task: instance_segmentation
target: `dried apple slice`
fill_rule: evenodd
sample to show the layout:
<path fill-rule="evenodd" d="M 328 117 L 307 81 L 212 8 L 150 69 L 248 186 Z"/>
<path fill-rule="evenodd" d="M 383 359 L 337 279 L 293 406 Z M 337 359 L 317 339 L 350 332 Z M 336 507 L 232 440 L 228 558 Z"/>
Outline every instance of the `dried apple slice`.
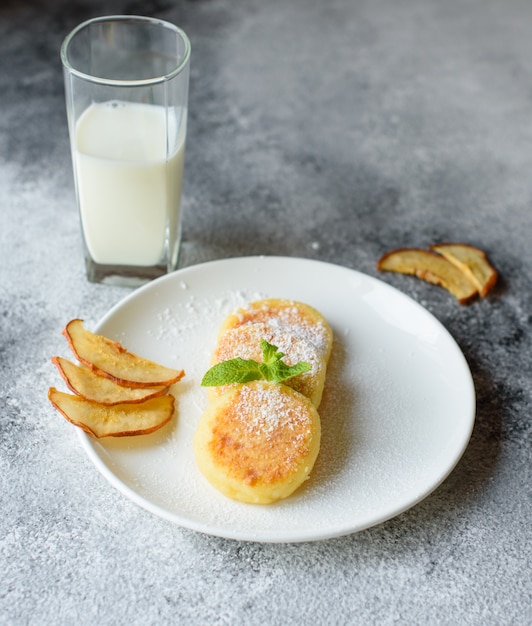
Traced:
<path fill-rule="evenodd" d="M 69 389 L 79 396 L 92 401 L 107 405 L 112 405 L 124 403 L 138 403 L 154 397 L 164 395 L 169 390 L 169 386 L 162 386 L 142 388 L 130 388 L 119 385 L 109 378 L 102 376 L 85 366 L 76 364 L 62 357 L 52 357 L 52 361 L 58 370 Z"/>
<path fill-rule="evenodd" d="M 496 283 L 498 276 L 497 271 L 490 263 L 484 251 L 468 244 L 460 243 L 442 243 L 431 245 L 430 249 L 442 255 L 462 271 L 475 285 L 481 297 L 485 297 L 489 293 Z"/>
<path fill-rule="evenodd" d="M 433 252 L 415 248 L 404 248 L 391 251 L 385 254 L 379 259 L 377 266 L 378 270 L 397 272 L 416 276 L 426 281 L 443 287 L 456 297 L 461 304 L 468 304 L 478 293 L 476 286 L 469 278 L 447 259 Z"/>
<path fill-rule="evenodd" d="M 141 387 L 168 386 L 177 382 L 184 376 L 184 371 L 171 369 L 129 352 L 118 343 L 103 336 L 92 333 L 84 328 L 82 319 L 74 319 L 68 323 L 63 332 L 73 353 L 79 361 L 100 375 L 111 379 L 119 385 L 134 388 Z"/>
<path fill-rule="evenodd" d="M 48 397 L 53 406 L 70 422 L 92 435 L 99 438 L 110 436 L 131 436 L 151 433 L 165 425 L 174 416 L 175 400 L 172 395 L 166 395 L 150 399 L 140 403 L 132 404 L 104 405 L 84 399 L 78 396 L 62 392 L 51 386 L 48 393 Z"/>

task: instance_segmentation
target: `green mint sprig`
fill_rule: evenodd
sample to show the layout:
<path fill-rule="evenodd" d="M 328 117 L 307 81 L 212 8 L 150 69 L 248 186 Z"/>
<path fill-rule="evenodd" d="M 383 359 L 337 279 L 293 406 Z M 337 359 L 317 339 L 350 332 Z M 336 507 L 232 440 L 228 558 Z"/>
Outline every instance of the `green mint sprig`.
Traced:
<path fill-rule="evenodd" d="M 308 362 L 300 362 L 292 366 L 287 365 L 281 360 L 285 355 L 275 346 L 262 339 L 260 343 L 263 355 L 263 363 L 248 359 L 243 359 L 239 357 L 221 362 L 210 368 L 205 374 L 201 382 L 201 386 L 220 386 L 235 383 L 245 383 L 257 380 L 263 380 L 278 383 L 297 375 L 308 371 L 312 368 Z"/>

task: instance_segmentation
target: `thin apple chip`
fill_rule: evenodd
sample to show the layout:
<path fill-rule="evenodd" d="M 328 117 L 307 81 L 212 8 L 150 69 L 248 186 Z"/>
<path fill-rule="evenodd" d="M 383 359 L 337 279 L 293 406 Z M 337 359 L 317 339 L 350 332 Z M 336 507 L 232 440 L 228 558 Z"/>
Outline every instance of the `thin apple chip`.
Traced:
<path fill-rule="evenodd" d="M 78 365 L 62 357 L 52 357 L 52 361 L 58 370 L 69 389 L 77 395 L 86 399 L 106 405 L 112 405 L 124 403 L 138 403 L 151 398 L 163 395 L 169 390 L 169 386 L 164 386 L 141 388 L 130 388 L 119 385 L 109 378 L 100 375 L 84 365 Z"/>
<path fill-rule="evenodd" d="M 414 248 L 404 248 L 391 251 L 383 255 L 377 263 L 377 268 L 382 271 L 390 271 L 405 274 L 414 275 L 430 283 L 442 286 L 455 296 L 461 304 L 466 304 L 479 294 L 475 284 L 461 271 L 449 261 L 440 255 L 426 250 Z"/>
<path fill-rule="evenodd" d="M 51 386 L 48 393 L 48 397 L 53 406 L 69 421 L 94 437 L 101 438 L 111 436 L 128 436 L 146 434 L 153 432 L 169 422 L 174 415 L 175 401 L 173 395 L 165 395 L 134 404 L 121 404 L 110 406 L 101 404 L 87 400 L 78 396 L 62 392 Z"/>
<path fill-rule="evenodd" d="M 74 319 L 68 323 L 63 332 L 73 353 L 79 361 L 100 375 L 111 379 L 119 385 L 134 388 L 139 387 L 168 386 L 177 382 L 184 376 L 184 372 L 169 368 L 129 352 L 118 343 L 100 335 L 94 334 L 84 328 L 82 319 Z"/>
<path fill-rule="evenodd" d="M 429 246 L 432 250 L 442 255 L 457 267 L 476 285 L 481 297 L 485 297 L 495 286 L 498 276 L 497 272 L 488 259 L 484 251 L 468 244 L 460 243 L 442 243 Z"/>

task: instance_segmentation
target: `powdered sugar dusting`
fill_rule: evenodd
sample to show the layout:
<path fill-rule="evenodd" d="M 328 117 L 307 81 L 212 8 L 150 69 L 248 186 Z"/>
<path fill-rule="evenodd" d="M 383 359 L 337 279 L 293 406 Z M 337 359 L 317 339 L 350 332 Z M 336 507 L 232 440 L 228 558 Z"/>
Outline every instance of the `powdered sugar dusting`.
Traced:
<path fill-rule="evenodd" d="M 311 433 L 312 419 L 306 404 L 294 398 L 293 391 L 290 395 L 283 386 L 265 384 L 267 385 L 244 385 L 240 388 L 237 400 L 234 406 L 236 415 L 246 431 L 255 435 L 271 438 L 274 434 L 278 435 L 280 430 L 289 430 L 296 435 L 292 439 L 300 441 L 305 440 Z"/>
<path fill-rule="evenodd" d="M 191 332 L 195 332 L 201 327 L 208 329 L 219 326 L 224 316 L 232 309 L 248 301 L 251 296 L 239 291 L 230 291 L 212 298 L 199 298 L 185 286 L 185 290 L 189 291 L 186 298 L 179 300 L 174 304 L 166 307 L 157 313 L 159 325 L 151 332 L 155 340 L 166 340 L 170 338 L 181 338 Z"/>
<path fill-rule="evenodd" d="M 323 355 L 328 356 L 330 352 L 332 338 L 329 326 L 317 311 L 311 311 L 307 305 L 287 300 L 280 301 L 276 300 L 266 300 L 257 302 L 251 302 L 233 313 L 239 324 L 262 322 L 276 330 L 282 330 L 295 336 L 302 337 L 311 342 Z"/>

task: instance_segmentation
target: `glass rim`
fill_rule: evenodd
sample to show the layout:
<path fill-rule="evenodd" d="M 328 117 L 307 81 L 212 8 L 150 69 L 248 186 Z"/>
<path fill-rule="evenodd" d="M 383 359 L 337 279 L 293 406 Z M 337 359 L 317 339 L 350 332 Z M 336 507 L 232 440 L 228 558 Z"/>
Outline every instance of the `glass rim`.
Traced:
<path fill-rule="evenodd" d="M 186 66 L 189 60 L 191 49 L 190 40 L 184 31 L 171 22 L 162 19 L 135 15 L 112 15 L 92 18 L 80 23 L 70 31 L 61 44 L 60 54 L 63 67 L 70 73 L 87 81 L 104 85 L 125 86 L 143 86 L 157 84 L 165 82 L 180 74 Z M 75 36 L 92 24 L 108 22 L 127 22 L 125 21 L 141 22 L 158 25 L 171 30 L 182 39 L 185 45 L 185 50 L 183 58 L 171 71 L 165 74 L 143 79 L 129 79 L 125 80 L 104 78 L 89 74 L 74 67 L 69 60 L 68 49 Z"/>

